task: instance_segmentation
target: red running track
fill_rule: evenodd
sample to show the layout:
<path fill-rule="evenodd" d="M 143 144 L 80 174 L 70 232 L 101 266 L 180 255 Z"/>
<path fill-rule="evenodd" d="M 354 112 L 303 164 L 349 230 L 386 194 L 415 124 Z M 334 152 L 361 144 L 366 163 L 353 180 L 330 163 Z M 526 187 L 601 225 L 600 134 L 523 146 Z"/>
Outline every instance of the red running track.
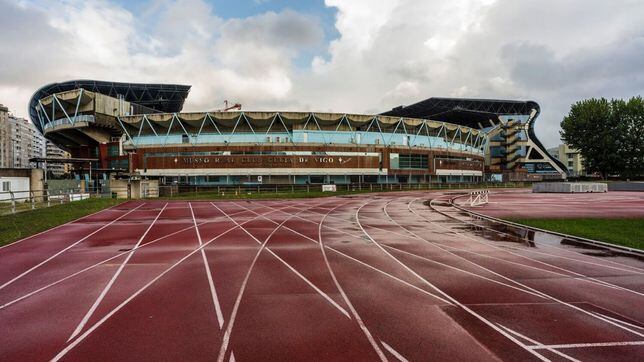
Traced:
<path fill-rule="evenodd" d="M 429 199 L 444 200 L 454 196 L 443 193 L 411 192 L 300 200 L 260 201 L 162 201 L 128 202 L 0 249 L 0 360 L 46 360 L 396 360 L 643 360 L 644 348 L 644 262 L 605 257 L 600 258 L 552 245 L 531 246 L 490 233 L 483 234 L 423 203 Z"/>
<path fill-rule="evenodd" d="M 488 204 L 472 209 L 490 216 L 501 218 L 634 218 L 644 218 L 644 192 L 611 191 L 606 193 L 533 193 L 528 189 L 508 191 L 493 192 Z M 463 203 L 467 199 L 459 199 L 458 202 Z"/>

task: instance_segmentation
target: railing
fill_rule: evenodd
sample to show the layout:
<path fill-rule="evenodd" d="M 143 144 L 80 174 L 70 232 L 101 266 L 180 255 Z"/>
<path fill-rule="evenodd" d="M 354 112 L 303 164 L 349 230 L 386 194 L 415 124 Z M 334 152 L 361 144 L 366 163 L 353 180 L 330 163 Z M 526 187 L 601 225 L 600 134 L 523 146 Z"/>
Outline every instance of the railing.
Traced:
<path fill-rule="evenodd" d="M 92 115 L 78 115 L 76 116 L 66 117 L 62 118 L 49 122 L 44 125 L 44 129 L 48 129 L 53 128 L 60 125 L 67 124 L 72 125 L 77 122 L 86 122 L 91 123 L 95 122 L 95 117 Z"/>
<path fill-rule="evenodd" d="M 262 195 L 268 197 L 275 196 L 287 198 L 291 196 L 295 197 L 299 194 L 311 194 L 346 195 L 370 192 L 381 192 L 404 191 L 460 189 L 503 188 L 530 187 L 532 183 L 526 182 L 484 182 L 474 183 L 445 182 L 441 183 L 369 183 L 335 184 L 337 192 L 322 192 L 322 184 L 298 185 L 280 184 L 266 185 L 262 184 L 258 185 L 195 186 L 181 185 L 167 185 L 159 186 L 159 197 L 166 198 L 227 198 L 262 197 Z"/>
<path fill-rule="evenodd" d="M 142 191 L 142 197 L 183 198 L 219 199 L 255 197 L 261 198 L 281 197 L 285 198 L 302 196 L 337 195 L 347 195 L 371 192 L 385 192 L 431 190 L 467 189 L 528 187 L 532 184 L 528 182 L 494 182 L 472 183 L 442 182 L 444 183 L 370 183 L 336 184 L 336 192 L 322 192 L 322 184 L 298 185 L 281 184 L 273 185 L 197 186 L 172 185 L 168 186 L 159 186 L 158 195 L 155 189 L 150 189 L 147 195 Z M 18 191 L 0 192 L 0 215 L 15 214 L 24 211 L 34 210 L 96 197 L 111 198 L 119 197 L 123 198 L 130 197 L 127 187 L 117 187 L 109 188 L 105 187 L 89 192 L 79 189 L 55 190 L 51 193 L 47 190 Z"/>
<path fill-rule="evenodd" d="M 0 192 L 0 215 L 9 214 L 14 214 L 23 211 L 33 210 L 48 207 L 54 205 L 63 204 L 89 198 L 91 194 L 83 192 L 79 189 L 73 189 L 69 190 L 55 190 L 55 194 L 47 190 L 11 191 Z"/>

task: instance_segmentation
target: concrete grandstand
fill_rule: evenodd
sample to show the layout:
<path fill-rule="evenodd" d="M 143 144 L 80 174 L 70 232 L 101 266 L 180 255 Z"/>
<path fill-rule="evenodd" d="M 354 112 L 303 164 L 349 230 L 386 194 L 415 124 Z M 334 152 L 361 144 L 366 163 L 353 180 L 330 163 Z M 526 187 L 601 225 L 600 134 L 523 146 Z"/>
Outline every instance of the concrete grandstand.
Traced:
<path fill-rule="evenodd" d="M 29 113 L 33 122 L 46 137 L 75 156 L 98 158 L 100 163 L 92 167 L 102 170 L 103 178 L 140 176 L 159 179 L 162 184 L 219 185 L 268 183 L 273 184 L 476 182 L 492 177 L 517 180 L 565 177 L 565 169 L 549 156 L 534 134 L 534 123 L 539 113 L 539 106 L 534 102 L 432 98 L 410 106 L 375 115 L 313 112 L 239 111 L 215 112 L 180 112 L 191 87 L 185 85 L 120 83 L 88 80 L 79 80 L 47 85 L 35 92 L 30 103 Z"/>

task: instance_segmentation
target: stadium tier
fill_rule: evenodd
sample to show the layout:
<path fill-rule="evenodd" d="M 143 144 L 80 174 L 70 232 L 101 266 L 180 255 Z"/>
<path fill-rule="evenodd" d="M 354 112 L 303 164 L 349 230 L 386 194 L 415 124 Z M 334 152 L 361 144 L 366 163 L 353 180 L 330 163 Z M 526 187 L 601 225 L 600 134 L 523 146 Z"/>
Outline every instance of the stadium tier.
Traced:
<path fill-rule="evenodd" d="M 191 86 L 179 85 L 122 83 L 81 80 L 48 85 L 37 91 L 32 98 L 29 112 L 34 123 L 46 137 L 76 157 L 97 158 L 100 163 L 92 166 L 105 178 L 138 176 L 159 179 L 162 184 L 216 185 L 247 184 L 383 183 L 470 182 L 482 181 L 486 173 L 560 178 L 563 174 L 534 137 L 533 126 L 539 107 L 533 102 L 440 99 L 432 98 L 408 107 L 401 107 L 379 115 L 308 112 L 268 112 L 246 111 L 206 112 L 180 112 Z M 488 108 L 476 110 L 464 108 L 461 102 L 476 102 Z M 504 109 L 508 104 L 513 104 L 514 109 Z"/>

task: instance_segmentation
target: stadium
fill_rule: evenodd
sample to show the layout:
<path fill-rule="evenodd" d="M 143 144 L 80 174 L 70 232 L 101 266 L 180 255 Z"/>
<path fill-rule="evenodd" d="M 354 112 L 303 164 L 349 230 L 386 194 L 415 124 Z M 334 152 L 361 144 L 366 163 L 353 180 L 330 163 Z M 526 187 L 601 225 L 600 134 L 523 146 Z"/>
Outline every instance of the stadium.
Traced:
<path fill-rule="evenodd" d="M 383 183 L 479 182 L 485 180 L 517 181 L 565 178 L 565 167 L 549 155 L 534 134 L 534 124 L 540 112 L 539 104 L 531 101 L 437 98 L 430 98 L 408 106 L 401 106 L 379 114 L 355 114 L 311 112 L 247 111 L 181 112 L 191 87 L 186 85 L 122 83 L 90 80 L 76 80 L 46 85 L 35 92 L 29 104 L 30 118 L 44 136 L 76 157 L 99 159 L 91 168 L 95 175 L 104 179 L 134 177 L 157 179 L 161 185 L 320 184 Z"/>

